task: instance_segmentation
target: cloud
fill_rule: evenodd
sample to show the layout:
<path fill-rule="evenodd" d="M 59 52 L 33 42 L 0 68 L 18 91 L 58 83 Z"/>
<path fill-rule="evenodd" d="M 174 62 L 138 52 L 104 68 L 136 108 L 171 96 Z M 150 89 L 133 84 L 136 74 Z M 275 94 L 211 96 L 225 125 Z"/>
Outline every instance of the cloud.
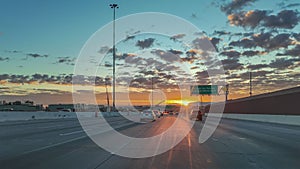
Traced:
<path fill-rule="evenodd" d="M 300 33 L 293 33 L 292 36 L 298 41 L 300 41 Z"/>
<path fill-rule="evenodd" d="M 212 39 L 210 39 L 206 37 L 199 37 L 201 38 L 197 38 L 192 41 L 193 48 L 195 49 L 199 49 L 205 51 L 216 51 L 216 50 L 211 40 Z"/>
<path fill-rule="evenodd" d="M 255 42 L 251 39 L 247 38 L 243 38 L 243 39 L 235 41 L 230 42 L 229 45 L 229 46 L 233 46 L 247 48 L 252 48 L 256 47 L 256 46 Z"/>
<path fill-rule="evenodd" d="M 290 4 L 289 4 L 282 8 L 291 8 L 300 6 L 300 3 L 292 3 Z"/>
<path fill-rule="evenodd" d="M 58 57 L 58 61 L 57 59 L 56 63 L 61 64 L 63 63 L 69 65 L 74 65 L 75 63 L 73 62 L 77 59 L 76 58 L 72 58 L 67 56 L 68 57 Z"/>
<path fill-rule="evenodd" d="M 249 11 L 246 12 L 244 11 L 236 13 L 235 13 L 228 15 L 228 20 L 231 25 L 238 26 L 254 28 L 258 26 L 264 18 L 266 18 L 268 12 L 263 10 L 253 10 Z"/>
<path fill-rule="evenodd" d="M 38 58 L 46 57 L 50 56 L 46 54 L 43 55 L 35 53 L 30 53 L 26 55 L 34 58 Z"/>
<path fill-rule="evenodd" d="M 132 35 L 130 35 L 132 36 L 127 35 L 124 41 L 125 42 L 131 40 L 132 40 L 136 37 Z"/>
<path fill-rule="evenodd" d="M 261 26 L 269 28 L 276 28 L 291 29 L 298 25 L 299 21 L 300 21 L 299 12 L 294 10 L 283 10 L 278 13 L 275 15 L 269 15 L 270 11 L 262 10 L 252 10 L 248 11 L 242 11 L 237 13 L 233 13 L 229 15 L 228 16 L 228 20 L 231 25 L 245 27 L 255 28 L 259 26 Z"/>
<path fill-rule="evenodd" d="M 179 39 L 181 39 L 185 36 L 187 35 L 183 34 L 178 34 L 176 35 L 172 35 L 174 36 L 170 37 L 170 39 L 175 41 Z"/>
<path fill-rule="evenodd" d="M 197 55 L 201 53 L 201 52 L 195 49 L 192 49 L 186 52 L 186 57 L 181 58 L 181 61 L 184 62 L 194 63 L 197 59 L 198 61 L 198 59 Z"/>
<path fill-rule="evenodd" d="M 239 70 L 243 69 L 243 64 L 239 63 L 239 60 L 236 58 L 227 58 L 229 59 L 225 59 L 221 60 L 221 61 L 223 65 L 224 70 Z"/>
<path fill-rule="evenodd" d="M 18 53 L 22 53 L 22 51 L 14 50 L 5 50 L 6 53 L 15 53 L 13 54 Z"/>
<path fill-rule="evenodd" d="M 98 52 L 102 54 L 111 53 L 112 53 L 112 51 L 113 49 L 107 46 L 102 46 Z"/>
<path fill-rule="evenodd" d="M 141 49 L 143 49 L 151 47 L 153 43 L 155 40 L 154 38 L 148 38 L 144 40 L 138 40 L 136 44 L 136 46 L 137 46 Z"/>
<path fill-rule="evenodd" d="M 274 71 L 259 70 L 257 71 L 255 71 L 251 72 L 253 80 L 254 79 L 256 79 L 260 77 L 264 77 L 268 74 L 274 73 L 272 72 Z M 243 80 L 248 80 L 249 78 L 249 72 L 243 72 L 245 73 L 241 73 L 240 76 Z"/>
<path fill-rule="evenodd" d="M 128 57 L 136 57 L 137 55 L 138 54 L 130 53 L 125 53 L 121 54 L 116 54 L 116 59 L 123 60 L 127 58 Z"/>
<path fill-rule="evenodd" d="M 170 50 L 173 52 L 167 51 L 163 51 L 165 50 L 156 49 L 158 50 L 152 50 L 151 53 L 156 55 L 160 57 L 161 59 L 166 61 L 169 62 L 175 62 L 180 60 L 180 57 L 177 55 L 172 53 L 175 52 L 176 54 L 175 50 Z"/>
<path fill-rule="evenodd" d="M 274 50 L 282 48 L 286 48 L 291 45 L 295 44 L 295 42 L 292 38 L 291 40 L 291 35 L 286 33 L 278 34 L 274 36 L 271 32 L 265 32 L 267 33 L 261 32 L 263 33 L 254 34 L 250 37 L 241 39 L 242 40 L 233 41 L 228 44 L 231 46 L 233 46 L 247 48 L 253 48 L 260 47 L 266 49 L 267 51 Z"/>
<path fill-rule="evenodd" d="M 104 64 L 105 67 L 110 67 L 108 68 L 112 67 L 112 63 L 106 62 Z"/>
<path fill-rule="evenodd" d="M 277 56 L 285 56 L 286 55 L 299 57 L 300 55 L 300 45 L 297 45 L 292 49 L 287 50 L 283 53 L 278 53 Z"/>
<path fill-rule="evenodd" d="M 183 54 L 183 52 L 179 50 L 178 50 L 171 49 L 167 51 L 175 55 L 179 55 Z"/>
<path fill-rule="evenodd" d="M 221 11 L 225 12 L 226 14 L 230 14 L 236 11 L 241 9 L 245 6 L 249 5 L 256 1 L 257 0 L 233 0 L 229 3 L 221 6 Z"/>
<path fill-rule="evenodd" d="M 271 15 L 265 18 L 264 21 L 263 26 L 269 27 L 272 28 L 280 28 L 291 29 L 295 27 L 299 22 L 300 20 L 299 13 L 298 11 L 288 10 L 284 10 L 275 15 Z"/>
<path fill-rule="evenodd" d="M 247 68 L 247 69 L 256 70 L 269 67 L 269 65 L 267 64 L 256 64 L 252 65 L 248 65 Z"/>
<path fill-rule="evenodd" d="M 5 57 L 0 57 L 0 61 L 9 61 L 9 58 L 7 57 L 3 58 Z"/>
<path fill-rule="evenodd" d="M 151 75 L 155 75 L 156 74 L 155 71 L 151 70 L 141 70 L 143 71 L 138 72 L 146 76 Z"/>
<path fill-rule="evenodd" d="M 231 35 L 231 32 L 228 32 L 224 30 L 220 31 L 216 31 L 216 29 L 213 33 L 213 35 L 223 36 L 226 35 Z"/>
<path fill-rule="evenodd" d="M 277 59 L 271 62 L 269 65 L 271 68 L 275 68 L 279 70 L 285 70 L 283 69 L 293 68 L 293 66 L 296 60 L 294 59 L 280 58 L 278 59 Z"/>
<path fill-rule="evenodd" d="M 261 51 L 255 50 L 247 50 L 249 51 L 244 51 L 241 55 L 248 57 L 260 55 L 266 54 L 266 53 Z"/>
<path fill-rule="evenodd" d="M 222 55 L 226 56 L 230 58 L 237 58 L 242 54 L 240 52 L 233 50 L 229 51 L 225 51 L 220 53 L 220 55 Z"/>

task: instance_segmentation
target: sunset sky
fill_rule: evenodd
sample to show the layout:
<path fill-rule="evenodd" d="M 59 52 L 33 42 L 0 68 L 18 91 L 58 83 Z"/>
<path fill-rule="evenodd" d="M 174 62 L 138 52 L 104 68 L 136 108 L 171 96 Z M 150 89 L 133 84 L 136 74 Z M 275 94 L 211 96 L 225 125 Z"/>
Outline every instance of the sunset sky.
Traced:
<path fill-rule="evenodd" d="M 121 98 L 125 90 L 130 92 L 130 99 L 133 104 L 148 104 L 151 93 L 152 81 L 154 85 L 155 104 L 165 100 L 181 100 L 198 101 L 198 97 L 189 95 L 189 91 L 184 89 L 184 96 L 180 98 L 178 84 L 184 80 L 197 84 L 206 85 L 211 83 L 206 71 L 208 61 L 201 43 L 206 40 L 210 42 L 222 63 L 226 80 L 230 87 L 230 99 L 244 97 L 249 95 L 249 70 L 253 76 L 253 95 L 300 85 L 300 3 L 296 0 L 187 0 L 183 1 L 175 0 L 135 0 L 125 1 L 91 0 L 87 1 L 79 0 L 69 1 L 47 0 L 42 1 L 34 0 L 1 0 L 0 8 L 0 100 L 12 101 L 17 100 L 32 100 L 36 103 L 46 104 L 57 103 L 72 103 L 72 78 L 82 80 L 77 85 L 76 95 L 92 92 L 85 87 L 95 83 L 94 93 L 99 104 L 106 104 L 105 85 L 105 77 L 111 78 L 112 62 L 111 46 L 101 45 L 86 61 L 95 66 L 97 70 L 96 74 L 83 73 L 74 77 L 74 66 L 82 64 L 78 60 L 79 54 L 87 40 L 98 30 L 112 21 L 112 10 L 108 5 L 115 2 L 120 6 L 115 16 L 119 18 L 136 13 L 147 12 L 156 12 L 165 13 L 177 16 L 186 20 L 197 27 L 202 32 L 193 32 L 193 36 L 189 36 L 183 32 L 178 32 L 172 36 L 144 33 L 136 27 L 116 22 L 116 31 L 125 33 L 117 44 L 117 92 L 123 105 L 128 105 L 126 97 Z M 163 26 L 167 29 L 169 23 L 161 23 L 152 27 Z M 106 56 L 99 62 L 96 58 L 102 54 Z M 189 41 L 191 44 L 183 44 L 182 41 Z M 82 97 L 88 103 L 89 98 Z M 130 84 L 128 89 L 123 87 Z M 205 100 L 210 100 L 206 95 Z M 106 35 L 111 38 L 111 34 Z"/>

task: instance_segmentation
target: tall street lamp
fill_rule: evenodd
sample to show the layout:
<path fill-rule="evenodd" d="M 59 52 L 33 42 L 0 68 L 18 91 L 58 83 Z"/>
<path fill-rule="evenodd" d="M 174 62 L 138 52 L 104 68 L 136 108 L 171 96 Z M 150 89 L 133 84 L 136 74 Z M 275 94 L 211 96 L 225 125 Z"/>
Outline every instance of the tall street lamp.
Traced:
<path fill-rule="evenodd" d="M 112 94 L 113 101 L 112 105 L 113 111 L 117 110 L 115 108 L 115 81 L 116 83 L 115 76 L 115 61 L 116 57 L 115 50 L 115 9 L 120 7 L 117 5 L 119 4 L 112 4 L 108 5 L 113 9 L 113 96 Z"/>

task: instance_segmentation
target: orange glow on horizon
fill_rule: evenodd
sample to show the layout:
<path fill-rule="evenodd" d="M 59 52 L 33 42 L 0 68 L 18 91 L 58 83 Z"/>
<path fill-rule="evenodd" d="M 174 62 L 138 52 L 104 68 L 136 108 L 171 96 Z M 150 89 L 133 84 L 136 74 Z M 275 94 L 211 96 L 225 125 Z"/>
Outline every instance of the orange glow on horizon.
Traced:
<path fill-rule="evenodd" d="M 168 100 L 167 99 L 166 104 L 179 104 L 185 106 L 187 106 L 191 103 L 196 101 L 194 100 Z"/>

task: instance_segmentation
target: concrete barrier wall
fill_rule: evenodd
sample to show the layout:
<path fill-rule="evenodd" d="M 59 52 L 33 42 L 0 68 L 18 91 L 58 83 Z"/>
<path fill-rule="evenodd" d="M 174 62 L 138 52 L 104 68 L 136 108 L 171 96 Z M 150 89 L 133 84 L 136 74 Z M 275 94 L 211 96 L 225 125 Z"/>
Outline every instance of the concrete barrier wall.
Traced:
<path fill-rule="evenodd" d="M 296 87 L 296 88 L 289 89 L 275 92 L 267 94 L 264 94 L 246 98 L 239 99 L 228 101 L 225 106 L 224 113 L 228 113 L 233 114 L 235 113 L 240 114 L 262 114 L 285 115 L 300 115 L 300 106 L 299 102 L 300 94 L 300 87 Z"/>
<path fill-rule="evenodd" d="M 296 125 L 300 126 L 300 115 L 274 115 L 256 114 L 232 114 L 226 113 L 228 114 L 222 114 L 222 118 L 230 119 L 245 120 L 263 122 L 274 123 L 292 125 Z M 218 114 L 210 113 L 210 116 L 216 116 L 221 114 Z"/>
<path fill-rule="evenodd" d="M 7 112 L 0 112 L 0 122 L 9 121 L 31 120 L 46 119 L 54 119 L 73 118 L 77 118 L 77 116 L 81 117 L 85 117 L 89 118 L 93 117 L 95 118 L 108 117 L 116 117 L 120 116 L 120 114 L 127 116 L 135 115 L 138 113 L 134 112 L 108 112 L 78 112 L 80 113 L 72 112 L 18 112 L 11 111 Z"/>

